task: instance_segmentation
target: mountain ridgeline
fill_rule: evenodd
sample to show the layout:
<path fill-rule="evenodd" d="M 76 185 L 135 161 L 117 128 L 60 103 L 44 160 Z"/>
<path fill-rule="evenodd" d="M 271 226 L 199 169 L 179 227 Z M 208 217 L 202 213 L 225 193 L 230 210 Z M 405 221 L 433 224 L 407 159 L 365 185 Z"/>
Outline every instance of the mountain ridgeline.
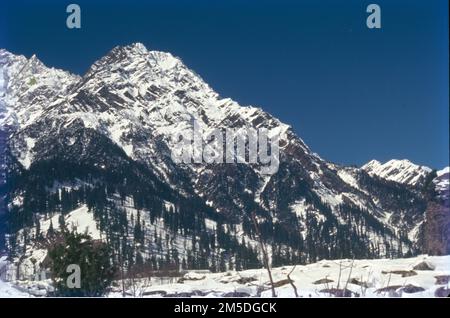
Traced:
<path fill-rule="evenodd" d="M 236 270 L 261 267 L 263 263 L 257 232 L 267 248 L 272 266 L 313 262 L 321 259 L 398 257 L 423 253 L 445 254 L 450 252 L 449 238 L 443 220 L 449 220 L 448 169 L 437 172 L 404 160 L 392 160 L 385 164 L 373 161 L 360 168 L 342 166 L 326 161 L 311 151 L 290 127 L 259 108 L 241 106 L 233 100 L 221 97 L 179 59 L 168 53 L 147 50 L 141 43 L 115 48 L 95 63 L 83 77 L 47 67 L 34 56 L 29 59 L 0 50 L 0 139 L 2 143 L 1 173 L 4 178 L 1 185 L 0 242 L 19 266 L 32 256 L 45 265 L 45 253 L 53 244 L 58 232 L 69 230 L 91 233 L 94 239 L 105 241 L 112 251 L 112 262 L 132 271 L 179 269 L 209 269 L 213 271 Z M 280 143 L 279 170 L 273 175 L 262 174 L 261 165 L 252 163 L 193 164 L 175 163 L 172 159 L 173 133 L 187 134 L 191 130 L 194 120 L 206 128 L 265 128 L 277 131 L 284 136 Z M 35 254 L 38 249 L 44 251 L 38 259 Z M 257 229 L 252 215 L 256 215 Z"/>

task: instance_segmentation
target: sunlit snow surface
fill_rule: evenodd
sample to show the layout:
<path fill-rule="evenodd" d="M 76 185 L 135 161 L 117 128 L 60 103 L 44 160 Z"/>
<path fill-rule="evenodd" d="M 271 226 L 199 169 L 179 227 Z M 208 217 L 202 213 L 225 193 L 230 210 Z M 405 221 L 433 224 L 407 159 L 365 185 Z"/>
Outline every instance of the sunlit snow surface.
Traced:
<path fill-rule="evenodd" d="M 450 276 L 450 256 L 430 256 L 423 255 L 412 258 L 368 260 L 324 260 L 308 265 L 296 266 L 292 272 L 293 266 L 285 266 L 272 269 L 274 283 L 281 285 L 275 289 L 278 297 L 295 297 L 294 290 L 287 280 L 287 275 L 292 271 L 290 277 L 297 288 L 299 297 L 330 297 L 330 293 L 322 290 L 338 288 L 342 289 L 346 288 L 353 293 L 351 297 L 434 297 L 437 289 L 449 288 L 444 278 Z M 271 297 L 267 272 L 264 268 L 239 272 L 233 271 L 221 273 L 201 273 L 189 272 L 183 276 L 182 283 L 178 278 L 172 279 L 170 284 L 167 279 L 156 278 L 136 280 L 136 286 L 125 289 L 125 297 L 171 297 L 179 295 L 198 297 L 219 297 L 235 295 L 252 297 L 256 296 Z M 43 282 L 5 282 L 0 279 L 0 297 L 31 297 L 35 295 L 43 295 L 42 288 Z M 122 287 L 114 287 L 107 297 L 123 297 Z M 413 270 L 414 266 L 425 261 L 434 270 Z M 411 293 L 406 292 L 408 286 L 423 288 L 423 291 Z M 0 271 L 6 264 L 6 257 L 0 257 Z M 116 282 L 115 286 L 122 286 L 121 282 Z M 436 277 L 440 277 L 440 283 Z"/>
<path fill-rule="evenodd" d="M 400 183 L 412 185 L 416 184 L 419 180 L 424 179 L 426 175 L 432 171 L 429 167 L 416 165 L 408 160 L 399 160 L 393 159 L 383 164 L 377 160 L 373 160 L 361 167 L 367 172 L 372 175 L 376 175 L 387 180 L 394 181 Z"/>
<path fill-rule="evenodd" d="M 329 293 L 322 290 L 335 288 L 346 289 L 352 292 L 352 297 L 435 297 L 435 293 L 438 288 L 448 288 L 448 284 L 436 284 L 436 277 L 450 275 L 450 256 L 429 256 L 423 255 L 413 258 L 366 260 L 324 260 L 313 264 L 296 267 L 290 276 L 297 288 L 299 297 L 335 297 Z M 224 273 L 189 273 L 185 275 L 182 283 L 162 284 L 155 278 L 150 282 L 143 280 L 135 292 L 127 291 L 128 296 L 136 295 L 138 297 L 157 297 L 183 295 L 192 295 L 192 297 L 219 297 L 236 295 L 252 297 L 256 296 L 271 297 L 267 272 L 262 269 L 237 272 L 233 271 Z M 295 297 L 294 289 L 287 280 L 287 276 L 294 266 L 285 266 L 272 269 L 274 281 L 282 286 L 276 288 L 277 297 Z M 424 261 L 433 266 L 434 270 L 413 270 L 413 267 Z M 109 297 L 123 297 L 118 287 Z M 424 288 L 424 291 L 412 292 L 414 287 Z M 318 283 L 319 279 L 328 282 Z M 246 280 L 251 282 L 241 283 Z M 257 291 L 263 289 L 262 293 Z"/>
<path fill-rule="evenodd" d="M 6 257 L 2 256 L 1 258 L 0 256 L 0 298 L 7 298 L 12 297 L 16 298 L 21 297 L 30 297 L 29 293 L 23 292 L 16 288 L 11 283 L 3 281 L 2 278 L 1 274 L 3 271 L 7 263 L 6 261 Z"/>
<path fill-rule="evenodd" d="M 353 293 L 351 297 L 434 297 L 437 289 L 449 288 L 447 284 L 438 281 L 437 277 L 445 280 L 445 276 L 450 274 L 450 256 L 427 256 L 423 255 L 412 258 L 368 260 L 324 260 L 313 264 L 296 267 L 290 276 L 297 288 L 299 297 L 330 297 L 330 293 L 322 290 L 338 288 L 342 289 L 346 288 Z M 127 290 L 127 296 L 149 297 L 175 296 L 180 293 L 192 294 L 192 296 L 221 297 L 228 294 L 237 293 L 241 296 L 258 296 L 258 290 L 265 289 L 260 293 L 260 297 L 271 297 L 266 269 L 211 274 L 199 273 L 186 273 L 182 283 L 162 284 L 155 278 L 151 282 L 143 281 L 135 293 Z M 272 269 L 274 281 L 282 286 L 276 288 L 277 297 L 296 297 L 293 288 L 286 280 L 293 266 L 287 266 Z M 413 267 L 424 261 L 433 266 L 434 270 L 413 270 Z M 122 297 L 122 292 L 118 289 L 108 295 L 110 297 Z M 423 288 L 423 291 L 413 292 L 414 287 Z M 327 283 L 317 283 L 317 281 L 329 279 Z M 251 282 L 241 283 L 246 280 Z"/>
<path fill-rule="evenodd" d="M 29 293 L 22 291 L 21 291 L 16 288 L 10 283 L 4 282 L 0 280 L 0 298 L 17 298 L 32 297 Z"/>

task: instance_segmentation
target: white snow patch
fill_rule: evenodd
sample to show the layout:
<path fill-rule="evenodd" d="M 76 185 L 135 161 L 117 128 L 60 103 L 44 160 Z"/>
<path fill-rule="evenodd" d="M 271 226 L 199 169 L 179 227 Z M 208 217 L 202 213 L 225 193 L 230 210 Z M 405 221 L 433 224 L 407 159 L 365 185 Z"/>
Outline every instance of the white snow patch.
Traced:
<path fill-rule="evenodd" d="M 207 218 L 205 218 L 205 227 L 210 230 L 215 230 L 217 227 L 217 222 L 214 221 Z"/>
<path fill-rule="evenodd" d="M 450 167 L 446 167 L 442 169 L 437 171 L 436 174 L 437 172 L 437 177 L 440 177 L 445 174 L 449 174 L 450 172 Z"/>
<path fill-rule="evenodd" d="M 357 181 L 352 174 L 351 174 L 345 170 L 344 171 L 343 169 L 338 171 L 338 176 L 346 183 L 354 188 L 359 189 L 359 186 Z"/>
<path fill-rule="evenodd" d="M 101 238 L 101 233 L 97 228 L 97 224 L 95 220 L 92 212 L 89 212 L 87 207 L 88 206 L 84 205 L 68 213 L 65 217 L 65 221 L 66 227 L 70 229 L 75 228 L 77 233 L 85 233 L 89 235 L 96 240 Z M 52 217 L 46 220 L 41 223 L 41 231 L 43 234 L 47 233 L 51 222 L 54 229 L 57 230 L 59 229 L 59 218 L 60 214 L 57 214 Z"/>

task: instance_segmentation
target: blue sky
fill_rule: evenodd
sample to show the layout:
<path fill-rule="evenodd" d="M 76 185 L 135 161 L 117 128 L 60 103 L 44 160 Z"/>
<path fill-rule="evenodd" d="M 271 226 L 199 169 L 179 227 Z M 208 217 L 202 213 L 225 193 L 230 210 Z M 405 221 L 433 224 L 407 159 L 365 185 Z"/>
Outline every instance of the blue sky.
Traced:
<path fill-rule="evenodd" d="M 13 52 L 30 56 L 34 53 L 46 64 L 83 74 L 93 62 L 117 45 L 142 42 L 150 49 L 168 51 L 182 58 L 185 64 L 197 72 L 222 96 L 231 97 L 243 105 L 257 105 L 292 126 L 311 148 L 325 159 L 339 163 L 360 165 L 372 159 L 385 160 L 407 158 L 417 163 L 439 168 L 449 163 L 448 0 L 419 1 L 415 0 L 364 1 L 360 0 L 292 1 L 238 1 L 234 0 L 220 1 L 92 1 L 39 1 L 1 0 L 0 5 L 0 46 Z M 65 7 L 72 2 L 81 5 L 82 27 L 79 31 L 67 29 Z M 382 29 L 372 31 L 366 27 L 366 6 L 375 2 L 381 6 Z"/>

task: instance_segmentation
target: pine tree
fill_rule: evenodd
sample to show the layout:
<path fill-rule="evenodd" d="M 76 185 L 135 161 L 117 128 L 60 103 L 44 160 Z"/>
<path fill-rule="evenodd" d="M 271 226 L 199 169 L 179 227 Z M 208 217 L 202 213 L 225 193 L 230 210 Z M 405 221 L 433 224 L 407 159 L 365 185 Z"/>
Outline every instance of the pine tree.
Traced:
<path fill-rule="evenodd" d="M 53 226 L 52 219 L 50 221 L 49 229 L 48 227 L 47 233 L 47 237 L 53 238 L 55 234 L 55 231 Z"/>
<path fill-rule="evenodd" d="M 41 237 L 41 227 L 39 218 L 36 218 L 36 224 L 35 237 L 37 240 L 41 239 L 42 235 Z"/>
<path fill-rule="evenodd" d="M 92 296 L 96 297 L 104 295 L 106 289 L 110 284 L 114 275 L 115 270 L 111 263 L 111 252 L 107 245 L 97 241 L 93 241 L 89 235 L 65 232 L 62 237 L 62 241 L 58 243 L 49 250 L 50 267 L 54 283 L 56 296 L 75 297 Z M 80 278 L 81 282 L 80 288 L 69 288 L 66 284 L 68 278 L 71 273 L 67 273 L 67 267 L 72 264 L 76 264 L 80 266 L 81 274 Z"/>
<path fill-rule="evenodd" d="M 61 231 L 64 231 L 66 229 L 65 218 L 63 214 L 60 214 L 58 218 L 59 227 Z"/>

